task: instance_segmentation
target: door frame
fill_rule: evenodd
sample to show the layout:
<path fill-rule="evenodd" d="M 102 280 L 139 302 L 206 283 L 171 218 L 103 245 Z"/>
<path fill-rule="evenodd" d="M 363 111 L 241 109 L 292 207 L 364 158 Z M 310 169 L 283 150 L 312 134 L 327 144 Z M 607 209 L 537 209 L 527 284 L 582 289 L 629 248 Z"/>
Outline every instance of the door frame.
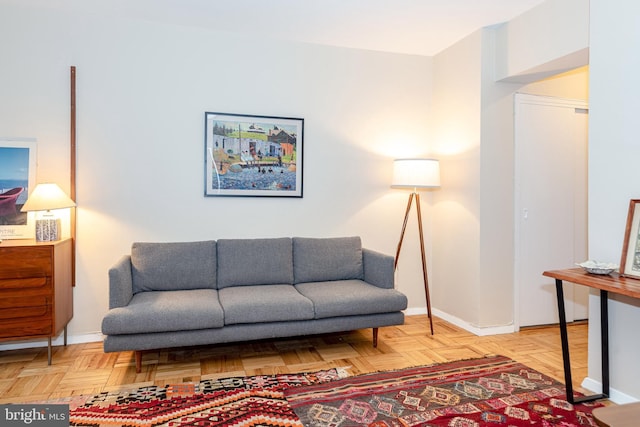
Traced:
<path fill-rule="evenodd" d="M 521 204 L 521 199 L 518 195 L 522 184 L 518 169 L 520 156 L 521 156 L 516 137 L 517 133 L 517 116 L 520 104 L 532 104 L 571 108 L 589 111 L 588 102 L 583 100 L 522 93 L 515 92 L 514 97 L 514 126 L 513 128 L 514 154 L 514 264 L 513 274 L 514 296 L 513 306 L 514 322 L 514 331 L 520 331 L 520 285 L 518 282 L 521 272 L 521 265 L 519 261 L 522 256 L 520 248 L 521 230 L 521 216 L 524 208 Z M 565 301 L 569 301 L 572 299 L 567 299 L 567 292 L 566 287 L 573 284 L 565 284 Z M 565 312 L 570 309 L 569 304 L 565 304 Z M 571 316 L 566 319 L 573 319 L 573 310 Z"/>

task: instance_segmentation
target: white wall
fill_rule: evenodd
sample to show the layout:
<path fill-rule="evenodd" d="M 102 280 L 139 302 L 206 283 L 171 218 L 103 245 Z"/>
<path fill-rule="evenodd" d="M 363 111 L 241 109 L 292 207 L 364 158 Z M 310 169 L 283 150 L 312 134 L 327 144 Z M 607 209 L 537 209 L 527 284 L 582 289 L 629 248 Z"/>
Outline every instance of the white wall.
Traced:
<path fill-rule="evenodd" d="M 640 95 L 640 87 L 636 73 L 640 66 L 640 28 L 637 24 L 640 18 L 640 3 L 632 0 L 591 0 L 590 61 L 590 135 L 589 168 L 589 256 L 593 259 L 616 262 L 620 260 L 629 199 L 640 198 L 640 169 L 638 165 L 640 150 L 636 101 Z M 637 327 L 640 322 L 640 300 L 611 296 L 609 304 L 611 386 L 618 400 L 640 399 L 640 366 L 637 361 L 640 350 Z M 597 381 L 601 380 L 600 363 L 599 315 L 590 317 L 589 352 L 589 377 Z M 590 299 L 590 313 L 599 314 L 599 296 L 593 292 Z"/>
<path fill-rule="evenodd" d="M 443 160 L 443 189 L 434 194 L 434 241 L 433 268 L 434 304 L 460 324 L 478 327 L 477 334 L 497 319 L 507 319 L 512 304 L 500 304 L 491 298 L 512 293 L 512 288 L 490 283 L 491 271 L 486 266 L 488 258 L 501 243 L 491 244 L 484 229 L 498 231 L 497 223 L 486 223 L 492 212 L 487 199 L 501 212 L 512 207 L 506 186 L 501 187 L 503 198 L 491 193 L 489 182 L 498 182 L 499 176 L 509 179 L 505 172 L 510 168 L 507 139 L 498 129 L 509 130 L 502 88 L 477 80 L 487 59 L 479 54 L 483 46 L 481 33 L 475 33 L 435 57 L 434 88 L 434 147 Z M 586 65 L 584 49 L 590 41 L 590 66 L 514 89 L 526 93 L 590 100 L 589 165 L 589 258 L 614 261 L 619 261 L 629 198 L 640 198 L 634 175 L 640 174 L 636 164 L 640 154 L 633 103 L 639 91 L 634 72 L 640 65 L 640 56 L 637 52 L 640 32 L 635 24 L 640 16 L 640 6 L 634 1 L 617 0 L 615 4 L 601 0 L 591 0 L 590 36 L 573 39 L 575 52 L 564 50 L 560 63 L 567 69 Z M 636 356 L 640 347 L 633 326 L 638 323 L 640 302 L 613 296 L 610 305 L 611 386 L 614 399 L 621 402 L 640 398 L 640 389 L 636 380 L 640 375 Z M 512 31 L 516 22 L 534 28 L 545 37 L 522 38 L 516 50 L 531 62 L 514 69 L 524 72 L 519 76 L 497 76 L 504 82 L 530 83 L 552 71 L 553 56 L 548 56 L 549 28 L 557 30 L 551 39 L 563 46 L 563 37 L 572 38 L 573 25 L 548 27 L 544 24 L 546 17 L 535 14 L 520 17 L 508 24 Z M 597 388 L 600 377 L 599 302 L 594 292 L 590 302 L 589 355 L 589 376 L 584 383 L 589 388 Z M 506 60 L 500 57 L 505 28 L 497 28 L 497 59 Z M 486 102 L 493 97 L 502 113 L 497 115 Z M 579 28 L 584 28 L 584 4 L 580 4 L 575 16 L 583 17 Z M 498 164 L 504 165 L 499 172 L 485 170 Z M 501 254 L 506 267 L 511 261 L 502 250 Z M 503 231 L 509 235 L 513 228 L 507 224 Z M 504 144 L 505 152 L 498 152 L 499 144 Z M 499 143 L 490 139 L 499 135 Z"/>
<path fill-rule="evenodd" d="M 54 180 L 68 190 L 69 65 L 77 66 L 78 116 L 78 192 L 77 278 L 74 313 L 69 332 L 72 338 L 97 332 L 108 305 L 107 269 L 137 241 L 181 241 L 237 237 L 362 235 L 364 246 L 394 255 L 408 194 L 390 189 L 392 158 L 429 153 L 432 65 L 431 58 L 277 42 L 194 29 L 43 9 L 33 9 L 26 4 L 0 5 L 0 78 L 2 94 L 0 136 L 38 138 L 38 180 Z M 303 199 L 204 197 L 204 111 L 240 113 L 304 118 L 304 195 Z M 420 270 L 405 268 L 398 274 L 397 287 L 408 295 L 410 309 L 425 310 Z M 419 260 L 418 246 L 405 241 L 402 258 Z"/>
<path fill-rule="evenodd" d="M 514 197 L 514 170 L 515 166 L 514 143 L 514 94 L 522 85 L 496 81 L 494 65 L 498 54 L 496 47 L 496 30 L 486 29 L 483 36 L 483 65 L 481 69 L 482 82 L 481 89 L 482 96 L 481 167 L 480 254 L 480 280 L 482 284 L 482 290 L 479 294 L 480 313 L 477 325 L 484 327 L 500 327 L 513 328 L 514 308 Z"/>
<path fill-rule="evenodd" d="M 481 285 L 479 278 L 480 248 L 479 242 L 480 228 L 480 146 L 481 116 L 480 70 L 482 59 L 482 31 L 477 31 L 436 56 L 434 64 L 434 131 L 433 146 L 441 162 L 441 190 L 433 192 L 433 265 L 432 274 L 433 304 L 441 315 L 445 314 L 472 324 L 477 324 L 479 317 L 478 301 Z"/>
<path fill-rule="evenodd" d="M 584 68 L 530 84 L 496 81 L 494 64 L 503 52 L 499 47 L 500 28 L 486 28 L 472 34 L 436 56 L 434 64 L 434 129 L 433 148 L 441 159 L 442 189 L 433 193 L 433 249 L 432 286 L 437 314 L 480 335 L 513 331 L 514 194 L 513 95 L 518 92 L 587 100 L 588 69 Z M 523 49 L 534 50 L 545 48 L 530 41 Z"/>
<path fill-rule="evenodd" d="M 510 79 L 503 81 L 495 81 L 494 66 L 496 52 L 491 51 L 495 45 L 496 31 L 487 28 L 484 32 L 484 58 L 482 72 L 481 188 L 480 237 L 480 281 L 483 289 L 479 294 L 479 314 L 478 325 L 485 328 L 512 327 L 514 319 L 514 265 L 515 219 L 514 214 L 515 198 L 514 103 L 514 96 L 516 92 L 588 101 L 588 71 L 585 67 L 540 81 L 524 85 L 520 83 L 510 83 Z"/>
<path fill-rule="evenodd" d="M 589 66 L 586 65 L 570 71 L 553 76 L 547 78 L 527 85 L 518 90 L 520 92 L 534 95 L 547 96 L 552 96 L 560 98 L 588 101 L 589 97 Z"/>
<path fill-rule="evenodd" d="M 497 44 L 499 52 L 496 63 L 496 80 L 530 83 L 575 68 L 576 63 L 583 65 L 588 63 L 589 27 L 589 0 L 547 0 L 536 7 L 511 20 L 497 29 Z"/>

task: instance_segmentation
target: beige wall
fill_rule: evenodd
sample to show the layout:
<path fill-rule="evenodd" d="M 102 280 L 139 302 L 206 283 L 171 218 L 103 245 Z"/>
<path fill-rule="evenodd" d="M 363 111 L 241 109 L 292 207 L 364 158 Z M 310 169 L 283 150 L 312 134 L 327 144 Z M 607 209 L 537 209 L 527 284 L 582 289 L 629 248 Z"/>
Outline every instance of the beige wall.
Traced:
<path fill-rule="evenodd" d="M 495 64 L 501 62 L 503 29 L 499 27 L 479 30 L 436 56 L 434 64 L 434 127 L 433 146 L 442 163 L 442 189 L 433 193 L 433 265 L 431 270 L 434 304 L 437 314 L 461 326 L 480 334 L 512 331 L 514 298 L 513 270 L 514 242 L 514 206 L 513 95 L 518 92 L 586 100 L 588 96 L 588 69 L 578 63 L 572 66 L 577 69 L 531 83 L 510 83 L 510 79 L 496 81 Z M 545 51 L 546 45 L 527 40 L 519 49 L 532 52 Z M 537 11 L 528 22 L 525 15 L 519 18 L 530 28 L 539 16 Z M 519 26 L 510 24 L 512 30 Z"/>
<path fill-rule="evenodd" d="M 524 83 L 536 81 L 574 68 L 576 64 L 586 64 L 588 60 L 589 28 L 589 0 L 548 0 L 497 28 L 497 46 L 499 53 L 496 63 L 496 80 L 505 80 Z"/>
<path fill-rule="evenodd" d="M 633 0 L 591 0 L 590 93 L 589 196 L 589 258 L 618 263 L 620 259 L 629 200 L 640 198 L 640 169 L 638 165 L 640 150 L 636 101 L 640 95 L 640 87 L 636 70 L 640 69 L 640 52 L 637 47 L 640 36 L 640 3 Z M 614 398 L 618 401 L 640 400 L 640 366 L 637 361 L 640 350 L 637 327 L 640 322 L 640 300 L 612 296 L 609 306 L 611 383 Z M 593 291 L 590 299 L 589 376 L 597 386 L 600 380 L 599 296 Z"/>
<path fill-rule="evenodd" d="M 366 247 L 394 255 L 406 204 L 406 193 L 390 189 L 393 158 L 427 153 L 431 104 L 432 58 L 271 41 L 189 28 L 95 15 L 88 12 L 67 13 L 43 7 L 32 8 L 26 3 L 0 4 L 0 37 L 12 43 L 0 43 L 2 98 L 0 105 L 0 136 L 38 138 L 38 180 L 53 180 L 68 188 L 69 65 L 77 65 L 78 117 L 78 200 L 77 280 L 74 315 L 68 331 L 72 340 L 99 339 L 100 323 L 108 305 L 107 270 L 137 241 L 184 241 L 221 238 L 360 235 Z M 204 111 L 296 117 L 304 117 L 304 195 L 303 199 L 204 197 Z M 396 283 L 409 297 L 409 308 L 420 311 L 425 306 L 419 270 L 404 268 Z M 402 258 L 419 260 L 419 245 L 405 244 Z"/>
<path fill-rule="evenodd" d="M 496 48 L 496 31 L 487 28 L 484 33 L 484 55 L 481 92 L 482 96 L 481 166 L 480 259 L 481 270 L 479 275 L 482 287 L 479 297 L 480 314 L 477 325 L 484 328 L 491 327 L 508 327 L 512 329 L 514 312 L 513 256 L 514 252 L 514 130 L 513 121 L 514 101 L 513 96 L 520 85 L 495 81 L 494 65 L 499 52 Z"/>
<path fill-rule="evenodd" d="M 433 294 L 433 304 L 440 316 L 448 315 L 472 324 L 477 322 L 479 317 L 478 299 L 481 285 L 478 273 L 480 260 L 480 147 L 481 115 L 480 70 L 482 59 L 482 32 L 478 31 L 436 56 L 434 66 L 434 100 L 433 121 L 434 125 L 433 146 L 436 154 L 441 162 L 441 189 L 433 193 L 433 226 L 432 230 L 433 266 L 431 271 Z"/>
<path fill-rule="evenodd" d="M 568 99 L 574 99 L 588 101 L 589 97 L 589 65 L 581 67 L 528 84 L 517 91 L 524 93 L 545 96 L 553 96 Z"/>

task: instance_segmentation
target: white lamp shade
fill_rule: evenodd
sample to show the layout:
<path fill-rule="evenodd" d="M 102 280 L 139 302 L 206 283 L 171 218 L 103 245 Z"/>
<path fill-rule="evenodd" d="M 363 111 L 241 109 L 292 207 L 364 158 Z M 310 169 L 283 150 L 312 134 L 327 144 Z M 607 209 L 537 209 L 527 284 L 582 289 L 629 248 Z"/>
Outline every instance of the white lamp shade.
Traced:
<path fill-rule="evenodd" d="M 75 206 L 75 204 L 60 188 L 57 184 L 51 183 L 43 183 L 37 185 L 21 209 L 22 212 L 37 211 L 43 211 L 57 209 L 67 208 Z"/>
<path fill-rule="evenodd" d="M 393 175 L 391 187 L 394 188 L 435 188 L 440 187 L 440 174 L 439 161 L 435 159 L 396 159 L 394 162 Z"/>

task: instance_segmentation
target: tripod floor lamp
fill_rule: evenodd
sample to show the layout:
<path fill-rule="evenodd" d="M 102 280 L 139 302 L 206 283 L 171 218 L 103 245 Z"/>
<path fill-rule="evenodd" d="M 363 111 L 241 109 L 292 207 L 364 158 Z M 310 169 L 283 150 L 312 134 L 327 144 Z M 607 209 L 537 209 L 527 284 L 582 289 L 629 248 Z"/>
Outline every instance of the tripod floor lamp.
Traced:
<path fill-rule="evenodd" d="M 427 309 L 430 325 L 431 335 L 434 335 L 431 307 L 424 242 L 421 210 L 420 197 L 417 189 L 436 188 L 440 187 L 440 180 L 439 161 L 434 159 L 395 159 L 394 163 L 392 184 L 391 188 L 413 189 L 409 196 L 400 238 L 397 248 L 394 266 L 396 269 L 402 244 L 412 203 L 415 199 L 417 211 L 423 278 Z"/>

